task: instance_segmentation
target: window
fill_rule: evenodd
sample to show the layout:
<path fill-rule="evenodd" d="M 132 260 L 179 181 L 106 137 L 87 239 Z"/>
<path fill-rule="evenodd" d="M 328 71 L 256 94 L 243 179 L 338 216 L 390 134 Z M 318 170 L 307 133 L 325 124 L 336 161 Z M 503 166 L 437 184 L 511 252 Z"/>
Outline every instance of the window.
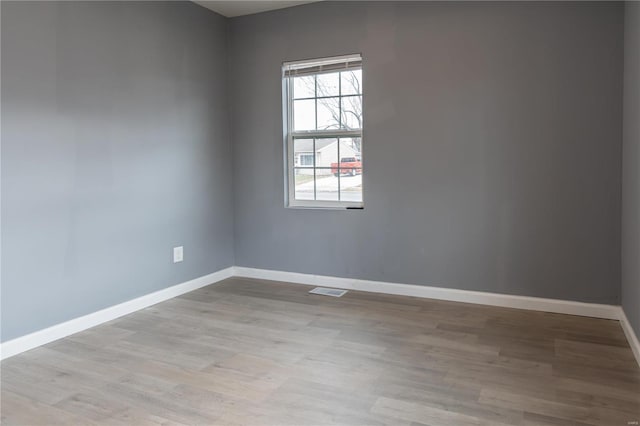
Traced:
<path fill-rule="evenodd" d="M 300 156 L 300 166 L 304 166 L 313 167 L 314 163 L 314 154 L 312 153 L 301 153 Z"/>
<path fill-rule="evenodd" d="M 291 207 L 340 208 L 361 208 L 363 203 L 362 178 L 363 174 L 362 151 L 363 112 L 362 63 L 360 54 L 339 57 L 284 63 L 283 68 L 283 84 L 285 103 L 287 205 Z"/>

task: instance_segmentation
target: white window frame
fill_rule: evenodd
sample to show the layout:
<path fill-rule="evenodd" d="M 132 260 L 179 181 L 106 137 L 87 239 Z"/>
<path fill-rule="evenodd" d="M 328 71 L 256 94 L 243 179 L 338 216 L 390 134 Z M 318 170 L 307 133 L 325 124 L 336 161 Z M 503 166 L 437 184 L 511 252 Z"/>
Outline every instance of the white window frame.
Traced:
<path fill-rule="evenodd" d="M 362 202 L 335 200 L 295 200 L 295 163 L 294 138 L 337 138 L 339 143 L 339 138 L 349 138 L 358 137 L 361 141 L 360 157 L 362 164 L 362 175 L 364 176 L 365 165 L 363 161 L 363 143 L 364 123 L 360 130 L 323 130 L 293 131 L 293 101 L 292 78 L 284 75 L 285 68 L 292 66 L 317 66 L 321 69 L 323 63 L 337 64 L 356 60 L 361 61 L 361 55 L 357 54 L 300 61 L 285 62 L 282 67 L 283 95 L 283 122 L 285 154 L 284 160 L 285 168 L 285 206 L 291 208 L 341 209 L 364 209 L 364 184 L 362 188 Z M 364 122 L 364 89 L 360 88 L 363 101 L 363 124 Z M 338 162 L 340 162 L 340 156 L 338 151 Z M 315 177 L 316 166 L 313 167 Z M 317 156 L 314 155 L 314 163 Z M 361 65 L 358 69 L 362 69 Z"/>

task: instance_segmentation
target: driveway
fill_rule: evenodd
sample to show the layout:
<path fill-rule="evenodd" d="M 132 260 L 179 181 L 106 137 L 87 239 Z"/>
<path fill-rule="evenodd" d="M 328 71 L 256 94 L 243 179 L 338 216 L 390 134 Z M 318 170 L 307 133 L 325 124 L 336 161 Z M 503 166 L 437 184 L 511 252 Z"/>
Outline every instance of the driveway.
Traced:
<path fill-rule="evenodd" d="M 338 177 L 332 176 L 321 177 L 316 180 L 316 200 L 338 200 L 360 202 L 362 198 L 361 186 L 362 182 L 362 175 L 350 176 L 342 175 L 339 180 L 340 188 L 340 197 L 338 197 Z M 295 198 L 299 200 L 314 200 L 314 182 L 311 181 L 295 186 Z"/>

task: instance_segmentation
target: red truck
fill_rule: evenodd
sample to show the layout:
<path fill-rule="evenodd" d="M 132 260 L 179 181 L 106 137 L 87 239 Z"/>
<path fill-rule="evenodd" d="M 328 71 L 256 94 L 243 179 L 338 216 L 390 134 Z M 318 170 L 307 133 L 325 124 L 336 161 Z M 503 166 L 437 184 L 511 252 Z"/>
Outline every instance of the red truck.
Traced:
<path fill-rule="evenodd" d="M 336 178 L 340 174 L 347 174 L 353 176 L 362 173 L 362 165 L 360 157 L 342 157 L 339 164 L 337 163 L 332 163 L 331 166 L 332 172 Z"/>

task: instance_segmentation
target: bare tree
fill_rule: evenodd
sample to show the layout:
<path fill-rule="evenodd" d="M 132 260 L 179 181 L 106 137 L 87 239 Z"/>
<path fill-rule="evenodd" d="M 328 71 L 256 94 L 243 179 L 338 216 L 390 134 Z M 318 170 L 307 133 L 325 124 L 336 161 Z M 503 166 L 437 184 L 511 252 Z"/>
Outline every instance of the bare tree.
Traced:
<path fill-rule="evenodd" d="M 345 129 L 350 130 L 362 128 L 362 119 L 361 82 L 356 73 L 352 71 L 344 71 L 339 74 L 343 88 L 342 93 L 353 93 L 354 95 L 339 96 L 335 92 L 335 88 L 330 85 L 323 79 L 318 78 L 310 79 L 303 79 L 308 90 L 316 93 L 318 107 L 322 106 L 324 110 L 329 112 L 331 119 L 323 126 L 319 129 L 325 130 L 336 129 Z M 352 146 L 357 152 L 361 152 L 361 138 L 352 138 Z"/>

